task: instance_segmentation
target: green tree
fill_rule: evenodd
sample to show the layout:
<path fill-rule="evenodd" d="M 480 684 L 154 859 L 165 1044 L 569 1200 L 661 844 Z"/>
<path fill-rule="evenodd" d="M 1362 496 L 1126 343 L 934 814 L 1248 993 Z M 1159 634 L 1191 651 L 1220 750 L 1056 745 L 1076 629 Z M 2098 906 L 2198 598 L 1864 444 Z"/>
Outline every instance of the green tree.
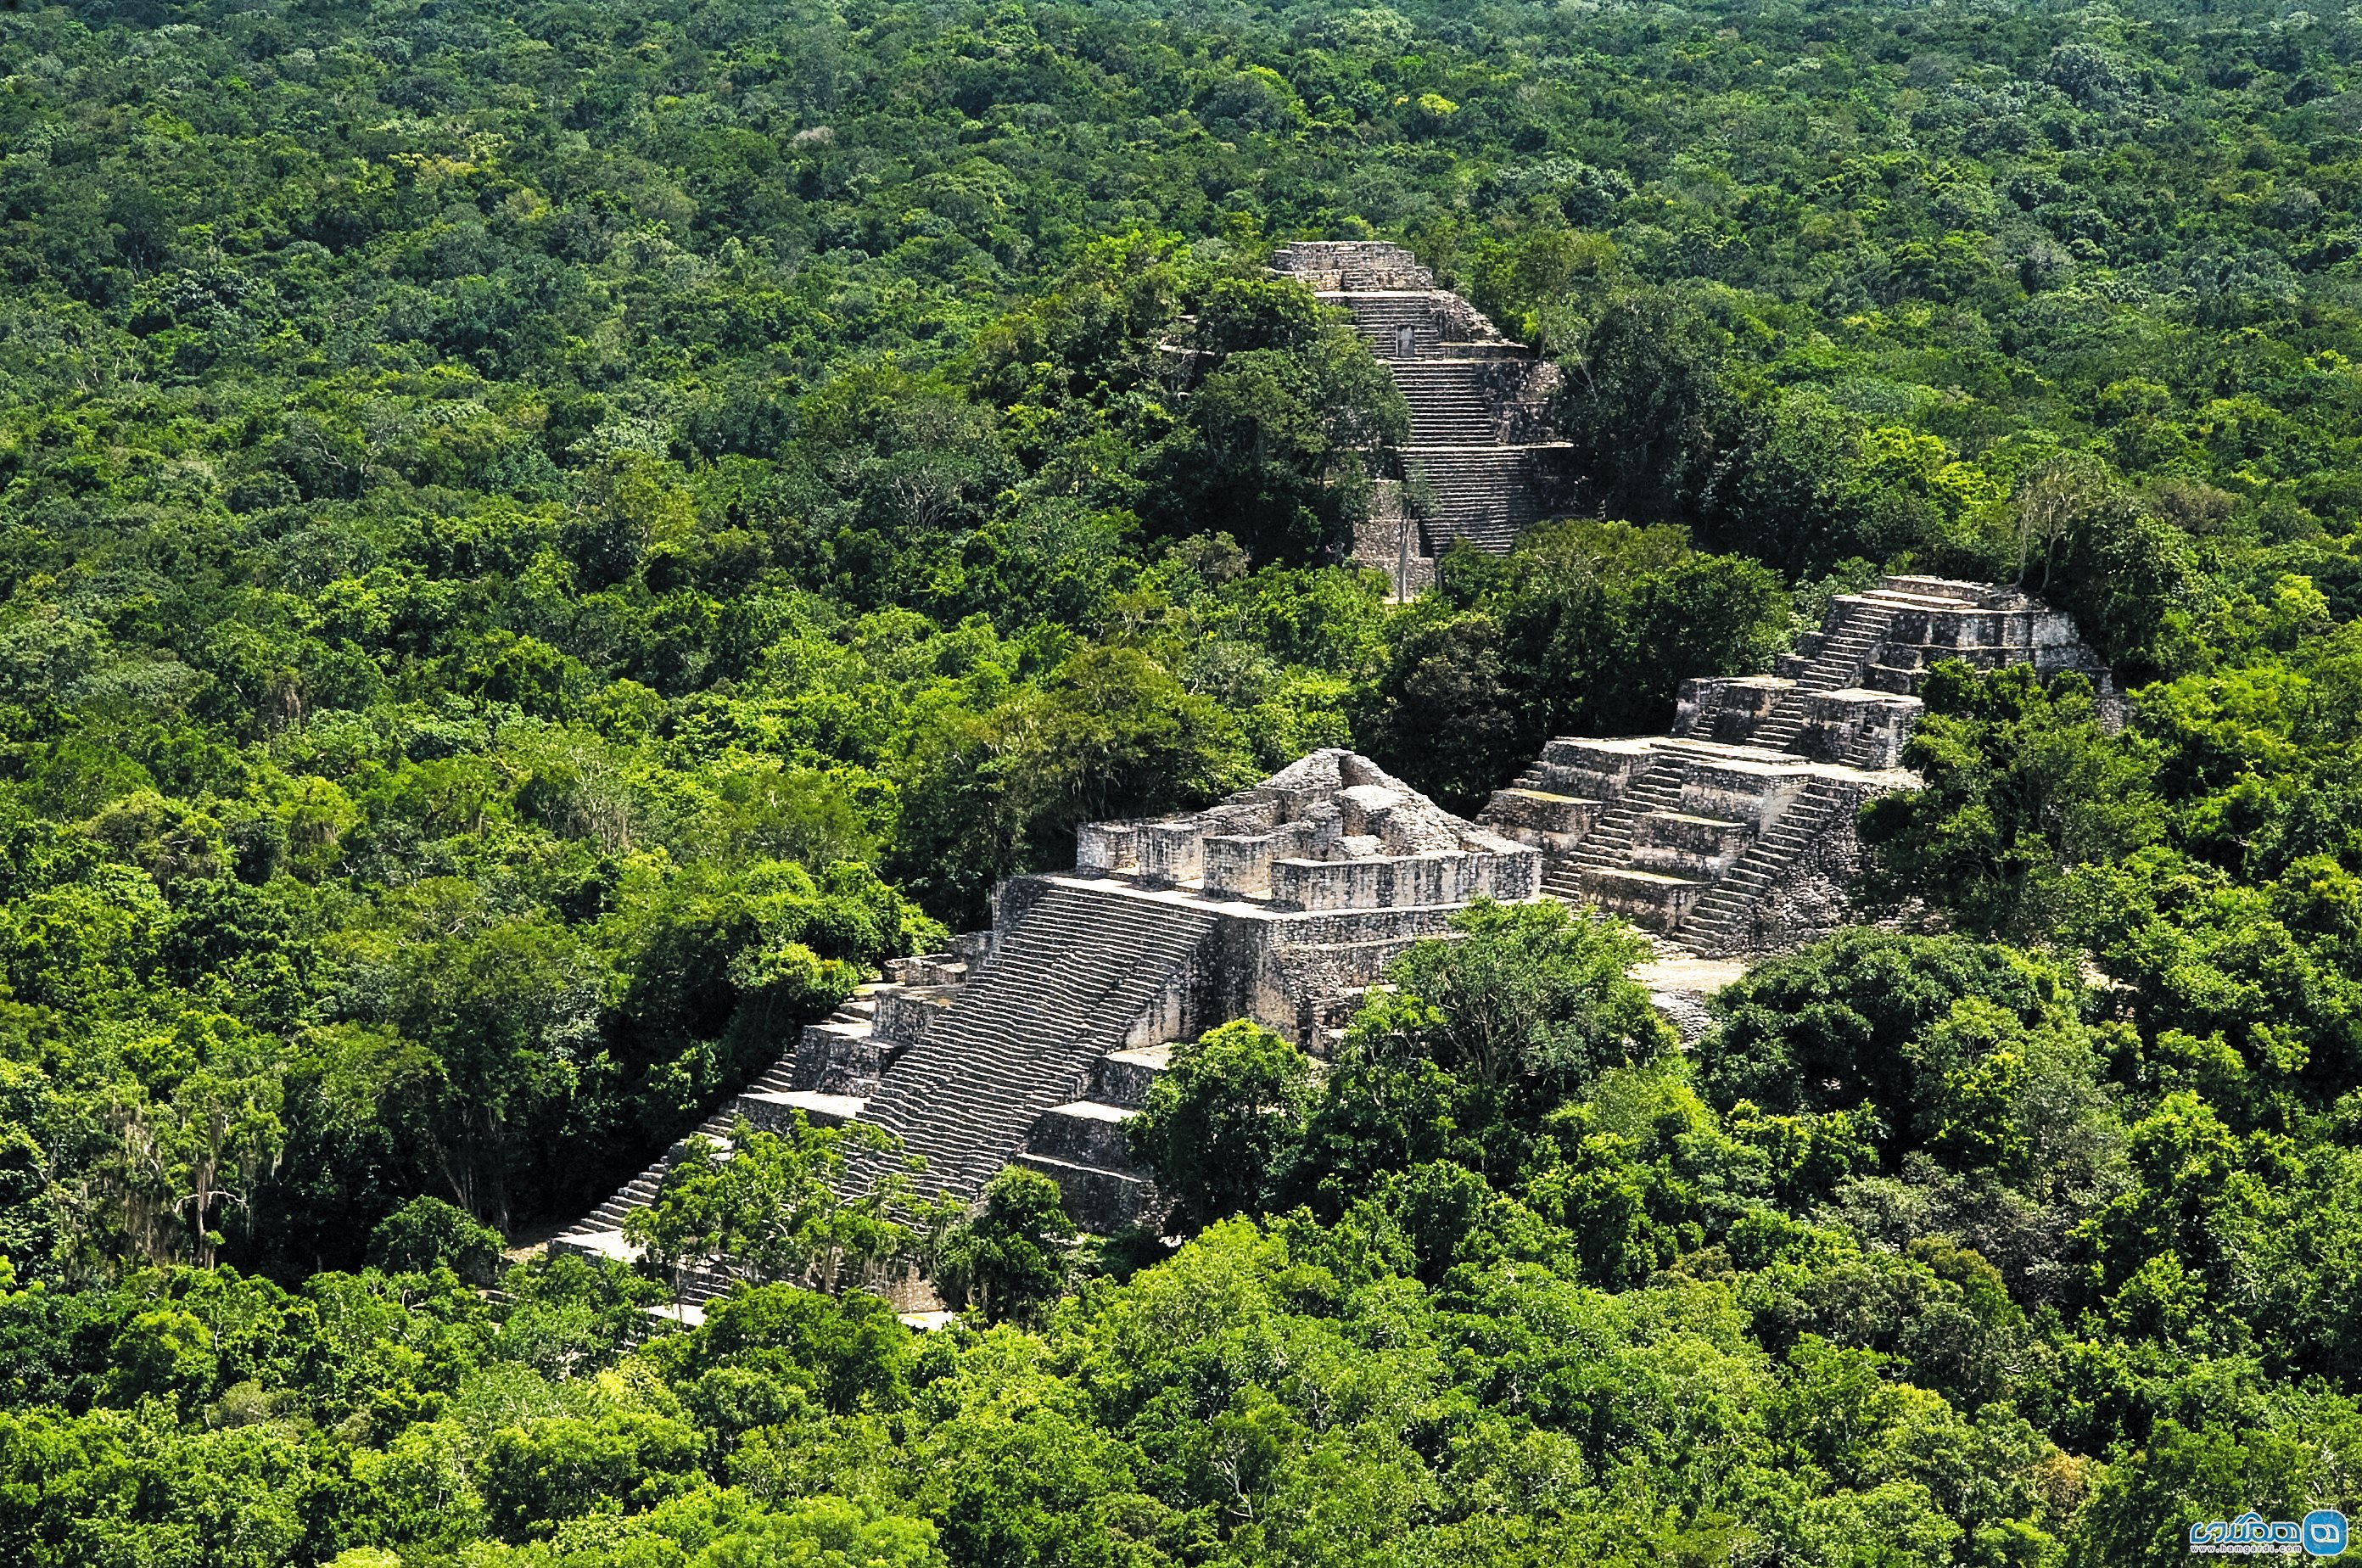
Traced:
<path fill-rule="evenodd" d="M 1482 900 L 1451 917 L 1454 940 L 1415 943 L 1389 969 L 1390 988 L 1374 995 L 1351 1024 L 1308 1122 L 1291 1187 L 1332 1209 L 1380 1173 L 1447 1159 L 1504 1181 L 1531 1158 L 1548 1117 L 1612 1068 L 1651 1061 L 1672 1047 L 1674 1035 L 1627 970 L 1647 951 L 1644 941 L 1619 924 L 1572 912 L 1558 903 L 1506 905 Z"/>
<path fill-rule="evenodd" d="M 1926 780 L 1920 790 L 1880 797 L 1863 809 L 1860 830 L 1871 858 L 1870 895 L 1891 909 L 1913 899 L 1945 911 L 1957 924 L 1979 933 L 2025 940 L 2054 928 L 2062 911 L 2063 878 L 2075 866 L 2115 860 L 2158 836 L 2163 818 L 2153 787 L 2154 757 L 2135 738 L 2110 734 L 2081 677 L 2061 675 L 2046 686 L 2024 665 L 1981 674 L 1948 661 L 1931 673 L 1922 689 L 1926 710 L 1905 746 L 1904 761 Z"/>
<path fill-rule="evenodd" d="M 462 1209 L 430 1196 L 411 1199 L 378 1224 L 370 1234 L 369 1264 L 390 1272 L 422 1273 L 447 1267 L 473 1284 L 489 1285 L 498 1270 L 505 1242 L 499 1232 L 472 1221 Z"/>
<path fill-rule="evenodd" d="M 1420 787 L 1449 810 L 1473 812 L 1514 771 L 1518 761 L 1530 749 L 1501 647 L 1500 628 L 1485 614 L 1429 615 L 1407 618 L 1392 639 L 1384 663 L 1368 690 L 1357 695 L 1353 725 L 1357 745 L 1382 766 Z"/>
<path fill-rule="evenodd" d="M 494 1432 L 483 1453 L 480 1486 L 494 1530 L 512 1542 L 547 1537 L 564 1522 L 609 1507 L 638 1512 L 695 1485 L 703 1445 L 696 1430 L 681 1422 L 647 1411 L 616 1410 L 597 1418 L 544 1417 Z"/>
<path fill-rule="evenodd" d="M 1325 312 L 1298 282 L 1225 281 L 1215 287 L 1199 323 L 1198 340 L 1211 365 L 1188 391 L 1178 426 L 1146 458 L 1147 492 L 1159 527 L 1175 534 L 1202 533 L 1217 525 L 1238 538 L 1258 563 L 1298 565 L 1333 559 L 1347 548 L 1370 503 L 1373 457 L 1407 438 L 1409 412 L 1392 377 L 1341 315 Z"/>
<path fill-rule="evenodd" d="M 982 1322 L 1037 1323 L 1067 1288 L 1076 1228 L 1065 1211 L 1058 1183 L 1037 1172 L 1009 1165 L 986 1185 L 980 1211 L 954 1227 L 944 1244 L 941 1267 L 947 1297 L 956 1307 L 972 1308 Z"/>
<path fill-rule="evenodd" d="M 1573 446 L 1576 469 L 1591 477 L 1603 513 L 1645 524 L 1686 525 L 1694 519 L 1719 446 L 1738 410 L 1717 367 L 1723 336 L 1675 293 L 1655 289 L 1624 293 L 1607 301 L 1567 371 L 1557 412 L 1558 425 Z"/>
<path fill-rule="evenodd" d="M 1195 1227 L 1264 1208 L 1299 1140 L 1317 1091 L 1313 1063 L 1296 1044 L 1249 1020 L 1223 1024 L 1176 1048 L 1166 1071 L 1157 1077 L 1143 1109 L 1128 1129 L 1132 1147 L 1156 1172 L 1160 1190 Z"/>
<path fill-rule="evenodd" d="M 1168 812 L 1200 805 L 1252 780 L 1254 767 L 1237 719 L 1207 696 L 1189 691 L 1159 662 L 1136 647 L 1098 646 L 1080 649 L 1062 663 L 1054 680 L 1019 693 L 983 714 L 950 714 L 917 740 L 901 810 L 901 845 L 891 865 L 929 906 L 958 922 L 977 922 L 992 883 L 1013 872 L 1071 864 L 1074 832 L 1083 822 Z"/>

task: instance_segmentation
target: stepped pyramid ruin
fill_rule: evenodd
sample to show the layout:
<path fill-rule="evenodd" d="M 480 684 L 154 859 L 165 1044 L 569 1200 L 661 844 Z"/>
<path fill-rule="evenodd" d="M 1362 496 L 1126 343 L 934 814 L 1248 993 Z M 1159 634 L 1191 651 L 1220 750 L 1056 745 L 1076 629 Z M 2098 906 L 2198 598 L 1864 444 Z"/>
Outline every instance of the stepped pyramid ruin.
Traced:
<path fill-rule="evenodd" d="M 1443 289 L 1407 250 L 1387 242 L 1298 242 L 1278 248 L 1271 260 L 1274 271 L 1307 283 L 1322 302 L 1347 309 L 1375 355 L 1387 365 L 1410 408 L 1412 431 L 1352 551 L 1353 562 L 1388 572 L 1398 598 L 1413 596 L 1432 580 L 1433 556 L 1457 537 L 1491 551 L 1507 552 L 1525 525 L 1565 506 L 1573 492 L 1565 444 L 1551 439 L 1546 406 L 1560 380 L 1556 368 L 1507 337 L 1466 300 Z"/>
<path fill-rule="evenodd" d="M 1011 1161 L 1053 1176 L 1079 1222 L 1101 1232 L 1162 1213 L 1148 1177 L 1131 1165 L 1124 1130 L 1177 1043 L 1229 1020 L 1250 1017 L 1321 1055 L 1394 957 L 1480 896 L 1508 901 L 1552 897 L 1623 914 L 1695 955 L 1750 953 L 1796 946 L 1846 922 L 1860 801 L 1916 782 L 1898 763 L 1921 704 L 1913 689 L 1937 659 L 2087 675 L 2109 712 L 2121 708 L 2108 671 L 2065 616 L 2011 589 L 1917 577 L 1887 577 L 1868 592 L 1837 596 L 1822 626 L 1772 676 L 1705 677 L 1683 682 L 1672 733 L 1652 737 L 1559 738 L 1472 823 L 1451 814 L 1357 754 L 1324 749 L 1204 811 L 1168 819 L 1086 825 L 1072 871 L 1012 878 L 995 890 L 992 929 L 956 938 L 951 951 L 898 961 L 701 1128 L 724 1143 L 739 1117 L 758 1127 L 859 1121 L 889 1130 L 928 1164 L 922 1188 L 969 1198 Z M 554 1245 L 622 1257 L 624 1216 L 653 1199 L 678 1144 Z M 730 1286 L 718 1268 L 692 1276 L 686 1296 L 696 1301 Z M 874 1158 L 855 1177 L 873 1182 L 886 1164 Z"/>
<path fill-rule="evenodd" d="M 1862 801 L 1917 782 L 1900 764 L 1903 745 L 1924 705 L 1912 691 L 1929 666 L 1948 657 L 1986 669 L 2027 663 L 2045 678 L 2070 669 L 2092 678 L 2106 712 L 2120 705 L 2108 668 L 2078 636 L 2070 619 L 2011 589 L 1917 577 L 1887 577 L 1868 592 L 1836 596 L 1825 622 L 1772 676 L 1710 677 L 1683 681 L 1672 733 L 1659 737 L 1552 739 L 1525 775 L 1496 793 L 1477 820 L 1545 852 L 1547 894 L 1609 910 L 1703 955 L 1753 953 L 1799 945 L 1845 923 L 1857 845 L 1852 826 Z"/>
<path fill-rule="evenodd" d="M 951 952 L 890 963 L 889 984 L 866 988 L 837 1017 L 807 1028 L 798 1047 L 699 1130 L 724 1144 L 737 1120 L 778 1129 L 798 1113 L 824 1125 L 857 1120 L 889 1130 L 927 1164 L 920 1190 L 971 1197 L 1011 1161 L 1053 1176 L 1080 1222 L 1105 1231 L 1155 1213 L 1151 1185 L 1131 1162 L 1124 1129 L 1168 1058 L 1171 1044 L 1233 1019 L 1252 1018 L 1319 1054 L 1356 1008 L 1364 988 L 1412 942 L 1444 933 L 1451 914 L 1481 896 L 1511 901 L 1540 896 L 1542 852 L 1454 816 L 1359 755 L 1326 748 L 1202 812 L 1170 819 L 1085 825 L 1073 871 L 1013 878 L 995 889 L 993 928 L 958 939 Z M 553 1244 L 583 1253 L 624 1256 L 623 1218 L 653 1199 L 679 1144 Z M 694 1275 L 685 1294 L 692 1302 L 728 1288 L 726 1275 Z M 856 1165 L 855 1180 L 873 1182 L 888 1165 L 880 1156 Z"/>

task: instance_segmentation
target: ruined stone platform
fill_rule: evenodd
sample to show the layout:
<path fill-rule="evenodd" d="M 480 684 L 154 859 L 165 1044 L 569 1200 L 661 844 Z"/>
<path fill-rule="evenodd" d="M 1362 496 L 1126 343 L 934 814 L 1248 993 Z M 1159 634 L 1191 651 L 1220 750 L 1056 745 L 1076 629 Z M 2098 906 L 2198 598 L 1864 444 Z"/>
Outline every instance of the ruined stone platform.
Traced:
<path fill-rule="evenodd" d="M 796 1048 L 700 1129 L 723 1142 L 741 1117 L 758 1128 L 859 1121 L 896 1134 L 897 1156 L 856 1159 L 855 1180 L 871 1183 L 910 1154 L 926 1160 L 919 1188 L 973 1199 L 1003 1165 L 1013 1163 L 1052 1176 L 1079 1222 L 1104 1232 L 1162 1215 L 1149 1175 L 1132 1165 L 1126 1132 L 1178 1043 L 1233 1019 L 1250 1018 L 1324 1055 L 1366 990 L 1407 945 L 1445 932 L 1451 915 L 1479 896 L 1514 901 L 1540 897 L 1544 856 L 1533 847 L 1452 815 L 1358 755 L 1332 749 L 1314 753 L 1258 786 L 1182 817 L 1086 825 L 1072 871 L 1013 878 L 995 890 L 993 927 L 958 938 L 950 951 L 892 962 L 888 982 L 866 988 L 834 1017 L 806 1028 Z M 604 1257 L 629 1255 L 619 1231 L 624 1215 L 654 1198 L 679 1144 L 553 1245 Z M 727 1275 L 698 1273 L 684 1294 L 694 1302 L 727 1287 Z"/>
<path fill-rule="evenodd" d="M 2121 707 L 2108 669 L 2076 634 L 2070 619 L 2011 589 L 1921 577 L 1887 577 L 1867 592 L 1837 596 L 1824 622 L 1772 675 L 1699 678 L 1683 682 L 1672 733 L 1661 736 L 1552 739 L 1528 771 L 1495 795 L 1478 820 L 1541 850 L 1549 860 L 1543 889 L 1554 897 L 1609 910 L 1698 954 L 1760 953 L 1801 944 L 1848 922 L 1860 849 L 1854 823 L 1866 800 L 1917 782 L 1901 765 L 1904 746 L 1923 707 L 1915 686 L 1937 661 L 1953 657 L 1987 669 L 2025 663 L 2046 677 L 2070 670 L 2092 679 L 2105 712 Z"/>
<path fill-rule="evenodd" d="M 1396 956 L 1479 896 L 1516 901 L 1539 896 L 1543 857 L 1536 849 L 1450 814 L 1365 758 L 1335 749 L 1316 752 L 1267 780 L 1201 812 L 1163 820 L 1091 823 L 1080 830 L 1073 871 L 1012 878 L 996 890 L 993 929 L 940 1010 L 880 1007 L 866 1042 L 827 1029 L 809 1033 L 800 1085 L 863 1099 L 860 1119 L 889 1130 L 928 1164 L 922 1188 L 971 1195 L 1010 1160 L 1056 1179 L 1079 1220 L 1105 1231 L 1159 1211 L 1146 1175 L 1131 1166 L 1125 1132 L 1176 1043 L 1232 1019 L 1252 1018 L 1319 1055 Z"/>

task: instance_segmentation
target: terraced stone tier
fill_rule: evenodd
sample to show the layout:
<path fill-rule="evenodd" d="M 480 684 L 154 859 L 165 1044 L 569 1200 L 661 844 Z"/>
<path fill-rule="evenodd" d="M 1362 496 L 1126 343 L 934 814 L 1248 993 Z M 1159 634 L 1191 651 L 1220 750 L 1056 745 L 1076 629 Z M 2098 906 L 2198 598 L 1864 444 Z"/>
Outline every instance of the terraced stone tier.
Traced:
<path fill-rule="evenodd" d="M 1418 516 L 1425 548 L 1412 550 L 1397 528 L 1374 527 L 1355 540 L 1355 562 L 1389 572 L 1398 596 L 1413 592 L 1414 559 L 1429 572 L 1436 551 L 1455 538 L 1505 553 L 1526 526 L 1562 509 L 1572 491 L 1546 411 L 1559 382 L 1559 370 L 1528 347 L 1509 340 L 1465 299 L 1436 286 L 1432 276 L 1403 248 L 1384 242 L 1308 242 L 1282 247 L 1273 255 L 1273 271 L 1302 280 L 1326 303 L 1347 311 L 1373 352 L 1387 364 L 1411 414 L 1410 439 L 1398 455 L 1402 481 L 1428 499 Z"/>
<path fill-rule="evenodd" d="M 1137 1108 L 1144 1105 L 1156 1078 L 1169 1068 L 1174 1047 L 1169 1043 L 1112 1051 L 1098 1064 L 1093 1087 L 1093 1099 L 1112 1105 Z"/>
<path fill-rule="evenodd" d="M 1642 814 L 1635 823 L 1630 861 L 1636 869 L 1711 882 L 1734 864 L 1755 835 L 1749 823 L 1682 812 L 1654 812 Z"/>
<path fill-rule="evenodd" d="M 1010 1163 L 1049 1177 L 1059 1185 L 1065 1208 L 1080 1227 L 1096 1234 L 1110 1234 L 1153 1218 L 1159 1207 L 1153 1182 L 1141 1173 L 1062 1160 L 1028 1149 L 1012 1155 Z"/>
<path fill-rule="evenodd" d="M 1585 867 L 1580 874 L 1580 889 L 1586 900 L 1610 912 L 1625 917 L 1645 929 L 1669 934 L 1678 929 L 1696 901 L 1709 890 L 1709 884 L 1700 880 L 1639 869 L 1630 866 L 1611 868 Z"/>
<path fill-rule="evenodd" d="M 778 1132 L 786 1131 L 800 1114 L 810 1125 L 836 1126 L 859 1120 L 866 1101 L 859 1097 L 807 1090 L 749 1090 L 735 1097 L 732 1108 L 758 1130 Z"/>
<path fill-rule="evenodd" d="M 1026 1143 L 1030 1152 L 1082 1165 L 1114 1169 L 1127 1169 L 1131 1164 L 1130 1146 L 1126 1138 L 1126 1125 L 1140 1114 L 1138 1110 L 1083 1099 L 1049 1108 L 1039 1117 Z"/>
<path fill-rule="evenodd" d="M 1510 838 L 1541 848 L 1547 856 L 1567 854 L 1591 828 L 1604 806 L 1602 800 L 1517 785 L 1495 792 L 1484 813 L 1487 823 Z"/>

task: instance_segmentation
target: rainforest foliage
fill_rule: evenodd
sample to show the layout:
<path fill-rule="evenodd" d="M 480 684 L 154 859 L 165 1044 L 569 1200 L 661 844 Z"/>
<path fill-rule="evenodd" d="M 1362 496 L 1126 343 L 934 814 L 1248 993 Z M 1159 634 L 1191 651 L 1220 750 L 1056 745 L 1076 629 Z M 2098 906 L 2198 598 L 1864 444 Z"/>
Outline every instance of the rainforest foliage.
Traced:
<path fill-rule="evenodd" d="M 2192 1520 L 2362 1503 L 2362 21 L 2253 4 L 1579 4 L 467 0 L 0 0 L 0 1560 L 34 1565 L 1606 1563 L 1973 1565 L 2180 1562 Z M 1353 745 L 1465 810 L 1555 733 L 1661 730 L 1683 674 L 1765 668 L 1835 594 L 1893 567 L 2022 583 L 2073 613 L 2132 696 L 1942 669 L 1909 757 L 1926 785 L 1869 813 L 1870 892 L 1894 922 L 1756 968 L 1680 1050 L 1624 974 L 1629 939 L 1581 918 L 1480 908 L 1456 944 L 1416 950 L 1325 1066 L 1246 1024 L 1185 1049 L 1138 1129 L 1193 1237 L 1076 1239 L 1037 1180 L 1004 1176 L 975 1216 L 885 1216 L 832 1195 L 836 1145 L 806 1131 L 690 1171 L 640 1224 L 658 1256 L 726 1243 L 764 1280 L 690 1332 L 652 1332 L 663 1278 L 499 1256 L 612 1190 L 880 963 L 977 922 L 995 878 L 1065 856 L 1077 822 L 1198 804 L 1321 745 Z M 1553 417 L 1589 480 L 1584 506 L 1504 559 L 1454 555 L 1411 604 L 1339 560 L 1407 410 L 1351 331 L 1261 264 L 1288 237 L 1393 237 L 1565 371 Z M 969 1325 L 914 1337 L 859 1282 L 919 1255 Z"/>

